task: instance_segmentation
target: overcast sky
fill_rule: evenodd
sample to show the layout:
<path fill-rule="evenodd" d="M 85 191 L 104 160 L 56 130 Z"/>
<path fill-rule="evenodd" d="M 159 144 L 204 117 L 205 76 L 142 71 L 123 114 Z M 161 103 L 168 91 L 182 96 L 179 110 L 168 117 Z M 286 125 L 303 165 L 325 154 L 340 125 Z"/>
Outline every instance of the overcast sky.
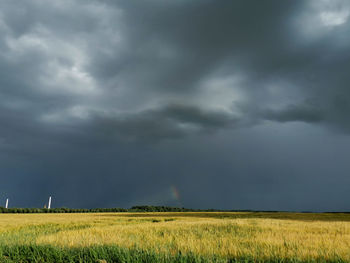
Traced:
<path fill-rule="evenodd" d="M 242 0 L 225 1 L 205 0 L 160 0 L 138 1 L 94 0 L 2 0 L 0 5 L 0 206 L 9 197 L 11 207 L 42 207 L 52 194 L 52 207 L 129 207 L 133 205 L 166 205 L 196 208 L 319 211 L 350 211 L 350 2 L 346 0 L 268 0 L 264 1 Z"/>

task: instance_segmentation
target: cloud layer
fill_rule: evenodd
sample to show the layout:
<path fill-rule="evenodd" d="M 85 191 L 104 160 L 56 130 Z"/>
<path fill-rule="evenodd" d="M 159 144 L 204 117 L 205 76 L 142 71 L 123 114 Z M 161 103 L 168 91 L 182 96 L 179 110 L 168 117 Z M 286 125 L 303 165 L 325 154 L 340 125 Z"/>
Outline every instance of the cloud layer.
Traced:
<path fill-rule="evenodd" d="M 77 200 L 70 205 L 84 206 L 103 205 L 105 197 L 97 197 L 102 190 L 83 201 L 72 193 L 88 194 L 100 176 L 104 179 L 101 188 L 120 182 L 123 187 L 135 185 L 135 193 L 123 191 L 108 196 L 108 206 L 130 204 L 139 200 L 155 200 L 148 193 L 167 190 L 174 183 L 185 191 L 184 205 L 230 207 L 235 205 L 231 197 L 220 195 L 220 183 L 212 192 L 213 200 L 190 202 L 191 197 L 185 185 L 192 185 L 194 196 L 200 192 L 195 182 L 202 181 L 202 188 L 207 190 L 216 176 L 223 176 L 226 185 L 232 183 L 258 182 L 261 166 L 256 155 L 252 161 L 253 169 L 235 162 L 235 167 L 228 163 L 223 164 L 216 151 L 223 155 L 236 156 L 240 147 L 254 149 L 266 139 L 274 138 L 273 129 L 286 136 L 292 134 L 301 142 L 313 131 L 324 136 L 326 141 L 338 136 L 347 144 L 349 131 L 350 97 L 348 69 L 350 65 L 350 4 L 346 1 L 283 1 L 271 0 L 262 2 L 250 1 L 162 1 L 154 0 L 145 2 L 64 0 L 56 1 L 31 0 L 18 2 L 4 1 L 0 4 L 0 123 L 0 155 L 3 173 L 12 175 L 14 179 L 7 179 L 2 192 L 14 195 L 24 190 L 22 184 L 33 182 L 33 189 L 40 187 L 61 196 L 62 204 L 71 198 Z M 254 187 L 257 196 L 262 195 L 274 185 L 282 189 L 288 184 L 291 194 L 297 191 L 289 183 L 293 175 L 288 174 L 276 180 L 273 161 L 266 160 L 260 186 L 256 183 Z M 265 203 L 247 200 L 239 207 L 284 208 L 266 199 Z M 331 159 L 329 167 L 341 167 L 338 179 L 340 183 L 347 165 Z M 212 155 L 201 154 L 196 149 L 212 141 Z M 230 149 L 225 148 L 233 135 L 242 138 Z M 318 156 L 309 156 L 306 170 L 312 167 Z M 193 167 L 183 157 L 203 160 L 194 162 Z M 37 194 L 29 201 L 36 204 L 41 197 Z M 286 203 L 285 208 L 304 208 Z M 290 161 L 280 165 L 282 170 L 290 165 Z M 83 190 L 76 190 L 79 183 L 86 185 Z M 289 144 L 281 152 L 290 152 Z M 267 156 L 279 156 L 266 150 Z M 212 166 L 201 169 L 208 161 Z M 152 185 L 151 180 L 158 181 L 159 185 Z M 195 174 L 204 173 L 200 179 Z M 272 141 L 269 147 L 276 147 Z M 280 195 L 280 190 L 273 197 Z"/>

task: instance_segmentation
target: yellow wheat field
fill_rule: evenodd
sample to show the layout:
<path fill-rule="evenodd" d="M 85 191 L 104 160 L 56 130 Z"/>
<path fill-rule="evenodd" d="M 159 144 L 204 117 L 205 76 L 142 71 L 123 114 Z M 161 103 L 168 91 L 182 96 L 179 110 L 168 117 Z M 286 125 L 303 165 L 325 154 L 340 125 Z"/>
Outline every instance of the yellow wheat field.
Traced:
<path fill-rule="evenodd" d="M 76 247 L 96 245 L 115 245 L 128 248 L 140 248 L 155 251 L 161 253 L 185 253 L 189 252 L 202 255 L 216 255 L 224 258 L 246 256 L 262 259 L 269 259 L 274 258 L 304 260 L 321 259 L 350 261 L 350 215 L 344 214 L 303 214 L 281 213 L 136 213 L 97 213 L 95 214 L 0 214 L 0 241 L 2 245 L 27 244 L 50 244 L 55 246 Z"/>

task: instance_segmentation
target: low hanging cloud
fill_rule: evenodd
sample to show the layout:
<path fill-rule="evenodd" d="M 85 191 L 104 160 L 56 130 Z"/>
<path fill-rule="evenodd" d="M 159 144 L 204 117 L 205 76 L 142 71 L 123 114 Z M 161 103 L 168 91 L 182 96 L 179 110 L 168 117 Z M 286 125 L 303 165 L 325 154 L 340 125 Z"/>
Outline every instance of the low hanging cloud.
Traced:
<path fill-rule="evenodd" d="M 290 105 L 284 109 L 280 110 L 265 110 L 262 115 L 263 118 L 267 120 L 275 121 L 280 122 L 287 122 L 298 121 L 310 123 L 319 123 L 323 121 L 324 121 L 325 115 L 321 110 L 315 107 L 313 107 L 309 105 Z"/>
<path fill-rule="evenodd" d="M 186 105 L 172 104 L 163 108 L 151 109 L 135 113 L 110 115 L 96 114 L 93 122 L 99 134 L 103 136 L 120 137 L 124 139 L 135 140 L 147 140 L 156 141 L 168 138 L 181 138 L 188 135 L 202 133 L 211 133 L 221 129 L 232 127 L 240 120 L 228 112 L 210 111 L 203 110 L 197 107 Z"/>

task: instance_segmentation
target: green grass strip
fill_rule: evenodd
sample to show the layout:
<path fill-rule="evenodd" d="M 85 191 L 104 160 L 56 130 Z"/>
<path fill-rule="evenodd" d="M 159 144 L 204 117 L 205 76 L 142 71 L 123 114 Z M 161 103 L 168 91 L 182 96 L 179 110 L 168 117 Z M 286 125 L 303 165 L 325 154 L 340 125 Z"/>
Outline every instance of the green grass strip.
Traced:
<path fill-rule="evenodd" d="M 342 259 L 330 261 L 319 259 L 315 259 L 308 261 L 302 261 L 295 259 L 280 259 L 276 258 L 272 259 L 261 259 L 245 257 L 246 258 L 237 258 L 225 259 L 213 256 L 211 257 L 206 257 L 190 254 L 184 254 L 178 253 L 174 255 L 168 254 L 158 254 L 151 251 L 138 249 L 128 249 L 115 246 L 98 246 L 75 248 L 61 248 L 48 245 L 17 245 L 13 246 L 0 246 L 0 263 L 26 263 L 32 262 L 41 263 L 45 262 L 66 263 L 71 263 L 75 262 L 84 263 L 108 263 L 112 262 L 119 263 L 202 263 L 208 263 L 212 262 L 217 263 L 236 263 L 240 262 L 251 263 L 256 262 L 287 263 L 295 263 L 310 262 L 314 263 L 318 262 L 325 263 L 346 263 Z"/>

